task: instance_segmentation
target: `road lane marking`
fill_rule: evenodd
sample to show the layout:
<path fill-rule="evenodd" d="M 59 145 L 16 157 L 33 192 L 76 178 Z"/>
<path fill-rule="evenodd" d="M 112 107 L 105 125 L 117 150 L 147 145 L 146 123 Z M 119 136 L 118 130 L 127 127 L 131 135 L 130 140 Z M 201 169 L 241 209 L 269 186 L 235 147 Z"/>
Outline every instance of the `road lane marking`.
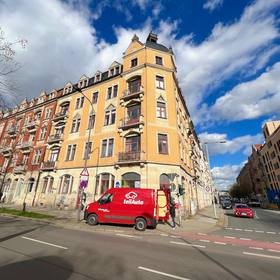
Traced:
<path fill-rule="evenodd" d="M 226 238 L 237 239 L 235 237 L 227 236 L 223 236 Z"/>
<path fill-rule="evenodd" d="M 189 278 L 185 278 L 169 274 L 158 271 L 143 267 L 139 266 L 138 268 L 144 270 L 158 274 L 170 277 L 175 279 L 184 280 L 190 280 Z"/>
<path fill-rule="evenodd" d="M 235 228 L 235 230 L 239 231 L 243 231 L 243 229 L 239 229 Z"/>
<path fill-rule="evenodd" d="M 201 239 L 198 241 L 206 242 L 210 242 L 210 240 L 201 240 Z"/>
<path fill-rule="evenodd" d="M 276 244 L 280 244 L 280 242 L 273 242 Z"/>
<path fill-rule="evenodd" d="M 250 249 L 263 250 L 263 248 L 255 247 L 249 247 Z"/>
<path fill-rule="evenodd" d="M 49 243 L 34 239 L 22 236 L 22 238 L 28 240 L 43 244 L 59 248 L 67 250 L 68 248 L 53 244 Z"/>
<path fill-rule="evenodd" d="M 274 232 L 266 232 L 269 234 L 277 234 Z"/>
<path fill-rule="evenodd" d="M 193 247 L 205 248 L 205 246 L 199 245 L 189 244 L 177 242 L 170 241 L 170 243 L 179 245 L 183 245 Z"/>
<path fill-rule="evenodd" d="M 280 257 L 274 256 L 264 255 L 251 253 L 247 252 L 243 252 L 243 254 L 255 256 L 268 258 L 279 259 L 280 259 Z"/>
<path fill-rule="evenodd" d="M 245 229 L 244 231 L 248 232 L 252 232 L 254 230 L 249 230 Z"/>
<path fill-rule="evenodd" d="M 166 234 L 161 234 L 161 236 L 169 236 Z"/>
<path fill-rule="evenodd" d="M 227 228 L 225 229 L 231 230 L 234 228 Z"/>
<path fill-rule="evenodd" d="M 180 238 L 182 237 L 178 236 L 171 235 L 172 238 Z"/>
<path fill-rule="evenodd" d="M 264 233 L 264 231 L 256 231 L 254 232 L 260 233 Z"/>
<path fill-rule="evenodd" d="M 197 233 L 200 235 L 206 235 L 208 234 L 202 233 Z"/>
<path fill-rule="evenodd" d="M 240 240 L 246 240 L 251 241 L 251 239 L 244 238 L 240 238 Z"/>
<path fill-rule="evenodd" d="M 226 245 L 226 243 L 218 242 L 213 242 L 216 244 L 222 245 Z"/>
<path fill-rule="evenodd" d="M 115 235 L 122 236 L 132 238 L 140 238 L 141 240 L 142 237 L 135 236 L 131 235 L 117 234 Z"/>
<path fill-rule="evenodd" d="M 269 251 L 274 252 L 280 253 L 280 251 L 278 250 L 269 249 Z"/>

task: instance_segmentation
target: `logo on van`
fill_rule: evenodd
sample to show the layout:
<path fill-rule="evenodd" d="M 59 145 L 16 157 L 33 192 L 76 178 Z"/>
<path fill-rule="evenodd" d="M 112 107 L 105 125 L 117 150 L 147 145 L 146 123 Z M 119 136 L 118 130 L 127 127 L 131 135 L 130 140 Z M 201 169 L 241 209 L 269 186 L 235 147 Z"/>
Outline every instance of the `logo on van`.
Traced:
<path fill-rule="evenodd" d="M 124 204 L 131 204 L 142 205 L 144 202 L 140 200 L 135 200 L 135 199 L 137 196 L 138 195 L 134 192 L 130 192 L 125 195 L 125 196 L 127 199 L 128 200 L 124 199 Z"/>

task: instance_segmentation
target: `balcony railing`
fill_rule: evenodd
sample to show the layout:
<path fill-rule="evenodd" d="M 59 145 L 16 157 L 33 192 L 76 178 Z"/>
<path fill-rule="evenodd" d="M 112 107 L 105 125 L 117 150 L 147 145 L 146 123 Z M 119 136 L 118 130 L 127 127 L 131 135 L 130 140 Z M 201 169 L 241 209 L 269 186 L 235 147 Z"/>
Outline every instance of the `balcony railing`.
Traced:
<path fill-rule="evenodd" d="M 8 145 L 10 146 L 5 146 L 3 149 L 2 153 L 5 154 L 10 153 L 12 150 L 13 149 L 12 146 Z"/>
<path fill-rule="evenodd" d="M 144 116 L 140 114 L 141 115 L 135 116 L 134 116 L 123 118 L 120 120 L 120 127 L 129 126 L 129 127 L 133 126 L 138 125 L 141 123 L 145 123 L 144 122 L 143 120 Z"/>
<path fill-rule="evenodd" d="M 64 141 L 64 134 L 53 134 L 55 135 L 50 135 L 48 138 L 47 143 L 49 144 L 61 141 Z"/>
<path fill-rule="evenodd" d="M 18 126 L 14 126 L 12 127 L 7 131 L 9 135 L 14 135 L 18 132 L 19 128 Z"/>
<path fill-rule="evenodd" d="M 144 87 L 142 85 L 138 84 L 132 86 L 131 87 L 130 85 L 128 89 L 123 91 L 122 93 L 122 97 L 120 98 L 125 98 L 130 97 L 135 95 L 139 95 L 140 93 L 144 93 Z"/>
<path fill-rule="evenodd" d="M 30 153 L 32 148 L 34 145 L 34 141 L 26 141 L 22 143 L 20 147 L 22 153 Z"/>
<path fill-rule="evenodd" d="M 26 127 L 29 131 L 30 132 L 33 130 L 37 131 L 36 130 L 38 129 L 40 122 L 40 120 L 35 120 L 28 122 L 26 125 Z"/>
<path fill-rule="evenodd" d="M 131 151 L 127 152 L 122 152 L 118 154 L 118 162 L 123 162 L 140 161 L 144 161 L 144 151 Z"/>
<path fill-rule="evenodd" d="M 64 111 L 59 112 L 55 114 L 54 115 L 52 119 L 54 121 L 56 121 L 68 118 L 69 117 L 69 113 L 67 109 L 67 111 L 64 110 Z"/>
<path fill-rule="evenodd" d="M 14 169 L 14 173 L 18 174 L 23 173 L 27 172 L 26 171 L 26 166 L 24 165 L 17 165 L 19 166 L 15 166 Z"/>
<path fill-rule="evenodd" d="M 47 162 L 42 162 L 41 166 L 41 170 L 47 171 L 45 170 L 47 170 L 51 171 L 57 169 L 57 161 L 53 162 L 54 161 L 45 161 Z"/>

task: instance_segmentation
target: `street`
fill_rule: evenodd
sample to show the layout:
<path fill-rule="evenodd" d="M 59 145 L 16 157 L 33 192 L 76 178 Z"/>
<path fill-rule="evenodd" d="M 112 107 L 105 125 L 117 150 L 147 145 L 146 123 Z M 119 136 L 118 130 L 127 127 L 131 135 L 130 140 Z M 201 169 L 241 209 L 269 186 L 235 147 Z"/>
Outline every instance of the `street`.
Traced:
<path fill-rule="evenodd" d="M 43 223 L 18 219 L 13 217 L 0 217 L 1 230 L 0 235 L 0 271 L 1 279 L 189 279 L 193 280 L 208 279 L 279 279 L 280 271 L 279 265 L 280 259 L 279 221 L 279 212 L 253 208 L 259 218 L 252 219 L 236 218 L 232 216 L 233 210 L 226 210 L 229 220 L 228 228 L 212 232 L 196 234 L 187 234 L 183 236 L 169 235 L 132 235 L 113 232 L 100 233 L 60 228 Z M 254 242 L 254 247 L 250 245 Z"/>

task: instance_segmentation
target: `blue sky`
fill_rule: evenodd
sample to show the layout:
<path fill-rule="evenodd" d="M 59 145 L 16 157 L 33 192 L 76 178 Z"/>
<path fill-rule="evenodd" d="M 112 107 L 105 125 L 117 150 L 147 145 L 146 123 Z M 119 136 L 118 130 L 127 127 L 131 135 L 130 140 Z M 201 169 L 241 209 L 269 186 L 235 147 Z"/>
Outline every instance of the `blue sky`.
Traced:
<path fill-rule="evenodd" d="M 114 60 L 122 62 L 122 55 L 135 32 L 143 43 L 151 29 L 158 34 L 159 43 L 167 46 L 172 45 L 175 55 L 178 71 L 178 78 L 197 132 L 202 141 L 212 141 L 227 140 L 225 144 L 209 144 L 210 164 L 218 189 L 227 189 L 235 180 L 237 175 L 250 154 L 252 144 L 263 143 L 262 126 L 267 121 L 279 120 L 280 96 L 280 39 L 279 20 L 280 0 L 258 0 L 254 1 L 238 0 L 187 0 L 183 1 L 173 0 L 136 0 L 94 1 L 86 0 L 66 1 L 54 0 L 42 1 L 0 0 L 0 22 L 7 38 L 13 40 L 20 36 L 28 40 L 28 46 L 23 50 L 17 48 L 17 59 L 27 65 L 15 75 L 28 95 L 28 100 L 39 95 L 45 89 L 48 94 L 53 88 L 60 89 L 69 81 L 76 83 L 82 75 L 93 76 L 97 70 L 106 71 Z"/>

